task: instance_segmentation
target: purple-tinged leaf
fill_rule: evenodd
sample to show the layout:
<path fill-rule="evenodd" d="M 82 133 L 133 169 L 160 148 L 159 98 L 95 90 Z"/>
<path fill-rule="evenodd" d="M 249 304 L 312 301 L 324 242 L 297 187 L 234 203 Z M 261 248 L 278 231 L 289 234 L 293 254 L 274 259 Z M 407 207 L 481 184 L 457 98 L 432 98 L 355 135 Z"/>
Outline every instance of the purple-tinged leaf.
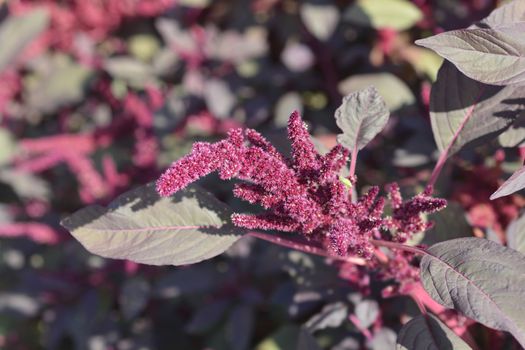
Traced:
<path fill-rule="evenodd" d="M 465 350 L 472 349 L 466 343 L 444 324 L 438 318 L 431 314 L 421 315 L 414 318 L 404 325 L 400 331 L 397 338 L 396 350 L 428 349 L 431 350 Z"/>
<path fill-rule="evenodd" d="M 480 28 L 489 27 L 496 27 L 522 21 L 525 21 L 525 2 L 521 0 L 513 0 L 502 6 L 496 9 L 486 18 L 476 25 L 476 26 Z"/>
<path fill-rule="evenodd" d="M 519 218 L 511 222 L 507 229 L 506 233 L 507 239 L 507 243 L 509 247 L 525 255 L 525 216 L 523 213 Z"/>
<path fill-rule="evenodd" d="M 525 166 L 524 166 L 518 170 L 498 188 L 498 190 L 491 195 L 490 199 L 492 200 L 509 195 L 518 191 L 525 188 Z"/>
<path fill-rule="evenodd" d="M 385 102 L 374 87 L 369 87 L 365 89 L 351 94 L 343 98 L 342 105 L 336 110 L 335 115 L 337 125 L 344 132 L 337 137 L 338 142 L 345 147 L 353 152 L 358 151 L 365 147 L 385 126 L 388 121 L 389 116 L 389 112 Z"/>
<path fill-rule="evenodd" d="M 453 308 L 463 313 L 467 316 L 489 327 L 510 332 L 521 344 L 525 346 L 525 303 L 525 256 L 514 250 L 485 239 L 475 238 L 460 238 L 439 243 L 430 247 L 421 262 L 420 272 L 422 283 L 425 289 L 434 300 L 448 308 Z"/>
<path fill-rule="evenodd" d="M 243 231 L 228 223 L 230 215 L 229 208 L 209 194 L 192 186 L 170 197 L 160 197 L 155 190 L 155 185 L 151 183 L 121 195 L 106 208 L 96 205 L 85 208 L 64 219 L 61 224 L 89 251 L 107 258 L 126 259 L 140 263 L 155 265 L 185 265 L 211 258 L 225 251 L 236 241 L 242 237 Z"/>
<path fill-rule="evenodd" d="M 438 78 L 432 88 L 430 104 L 430 110 L 432 129 L 438 149 L 443 152 L 449 147 L 448 156 L 452 155 L 468 144 L 481 142 L 495 137 L 511 124 L 519 115 L 525 106 L 522 89 L 516 86 L 501 87 L 483 84 L 467 77 L 458 70 L 449 62 L 444 62 L 438 74 Z"/>
<path fill-rule="evenodd" d="M 518 84 L 525 82 L 525 39 L 523 35 L 525 28 L 525 23 L 520 22 L 499 27 L 495 29 L 487 28 L 470 28 L 446 32 L 428 38 L 417 40 L 416 44 L 432 49 L 441 56 L 453 63 L 461 72 L 473 79 L 487 84 L 498 85 Z"/>

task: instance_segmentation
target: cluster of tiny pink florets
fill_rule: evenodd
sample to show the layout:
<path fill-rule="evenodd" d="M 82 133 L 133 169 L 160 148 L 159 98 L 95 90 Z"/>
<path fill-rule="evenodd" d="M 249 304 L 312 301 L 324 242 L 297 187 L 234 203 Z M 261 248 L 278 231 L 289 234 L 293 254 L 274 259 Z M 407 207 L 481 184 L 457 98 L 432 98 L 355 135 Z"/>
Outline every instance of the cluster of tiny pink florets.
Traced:
<path fill-rule="evenodd" d="M 249 229 L 273 230 L 300 233 L 309 239 L 319 242 L 332 254 L 342 256 L 353 254 L 370 258 L 374 250 L 371 239 L 381 237 L 381 229 L 389 230 L 398 241 L 404 241 L 412 234 L 427 228 L 427 224 L 421 217 L 422 213 L 435 211 L 445 207 L 446 201 L 439 199 L 431 198 L 428 190 L 403 203 L 397 184 L 391 185 L 390 192 L 393 214 L 390 218 L 382 218 L 386 199 L 378 197 L 379 187 L 373 187 L 357 201 L 353 202 L 350 189 L 340 180 L 340 172 L 347 162 L 349 151 L 339 144 L 325 155 L 318 154 L 299 113 L 293 112 L 289 120 L 288 133 L 292 148 L 291 157 L 287 160 L 259 133 L 251 129 L 232 129 L 225 140 L 213 144 L 201 142 L 194 144 L 191 153 L 177 161 L 157 181 L 157 190 L 163 196 L 169 196 L 205 175 L 217 171 L 221 179 L 236 178 L 247 182 L 235 185 L 234 195 L 253 204 L 259 204 L 267 210 L 261 214 L 232 214 L 232 221 L 237 226 Z"/>

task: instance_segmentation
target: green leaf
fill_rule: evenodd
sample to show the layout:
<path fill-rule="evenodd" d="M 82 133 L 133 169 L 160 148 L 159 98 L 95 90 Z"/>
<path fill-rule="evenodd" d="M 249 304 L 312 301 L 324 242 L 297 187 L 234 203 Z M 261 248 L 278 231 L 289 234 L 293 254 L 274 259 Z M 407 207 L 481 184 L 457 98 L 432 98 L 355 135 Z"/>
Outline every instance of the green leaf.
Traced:
<path fill-rule="evenodd" d="M 18 55 L 22 53 L 26 46 L 32 42 L 36 37 L 46 29 L 49 23 L 49 13 L 41 8 L 20 16 L 9 16 L 2 24 L 0 28 L 0 42 L 2 43 L 2 47 L 0 51 L 0 71 L 2 71 L 16 59 Z"/>
<path fill-rule="evenodd" d="M 522 214 L 519 218 L 511 222 L 508 227 L 506 233 L 508 246 L 513 249 L 525 255 L 525 215 Z"/>
<path fill-rule="evenodd" d="M 344 18 L 348 21 L 353 24 L 379 29 L 384 28 L 392 28 L 398 30 L 404 30 L 414 26 L 417 22 L 423 18 L 422 12 L 413 4 L 409 1 L 403 0 L 358 0 L 351 5 L 344 14 Z"/>
<path fill-rule="evenodd" d="M 525 345 L 525 304 L 525 256 L 512 249 L 500 245 L 492 241 L 478 238 L 460 238 L 439 243 L 430 247 L 421 262 L 420 271 L 422 283 L 425 289 L 434 300 L 448 308 L 453 308 L 463 313 L 467 316 L 489 327 L 510 332 L 519 341 L 521 345 Z"/>
<path fill-rule="evenodd" d="M 489 140 L 495 137 L 511 124 L 519 115 L 524 107 L 522 89 L 516 86 L 501 87 L 483 84 L 467 77 L 459 71 L 449 62 L 444 62 L 438 74 L 437 80 L 432 87 L 430 105 L 430 110 L 432 129 L 438 149 L 443 152 L 452 141 L 456 132 L 457 137 L 450 149 L 448 155 L 452 155 L 468 144 L 474 144 Z"/>
<path fill-rule="evenodd" d="M 500 27 L 496 29 L 482 28 L 471 28 L 445 32 L 425 39 L 417 40 L 416 44 L 429 48 L 451 62 L 463 73 L 473 79 L 487 84 L 498 85 L 518 84 L 525 82 L 525 38 L 523 34 L 525 27 L 525 23 L 520 22 Z"/>
<path fill-rule="evenodd" d="M 106 208 L 96 205 L 90 206 L 79 211 L 62 221 L 62 225 L 89 251 L 107 258 L 126 259 L 140 263 L 155 265 L 182 265 L 194 263 L 211 258 L 223 252 L 242 236 L 243 231 L 229 224 L 230 211 L 226 205 L 220 202 L 208 193 L 191 186 L 169 198 L 159 197 L 152 183 L 121 195 Z"/>
<path fill-rule="evenodd" d="M 339 22 L 340 13 L 337 7 L 332 5 L 316 5 L 308 3 L 304 3 L 300 8 L 300 12 L 301 18 L 309 32 L 317 38 L 324 41 L 330 38 L 335 30 Z"/>
<path fill-rule="evenodd" d="M 27 102 L 31 109 L 40 113 L 52 113 L 61 107 L 76 103 L 80 101 L 84 98 L 87 84 L 92 76 L 93 72 L 90 68 L 83 66 L 72 61 L 69 57 L 62 54 L 58 54 L 51 56 L 44 56 L 40 58 L 40 63 L 42 65 L 37 67 L 37 75 L 33 81 L 28 81 L 24 85 Z"/>
<path fill-rule="evenodd" d="M 352 93 L 366 88 L 373 85 L 378 91 L 380 95 L 384 98 L 386 104 L 391 112 L 395 111 L 403 107 L 414 105 L 416 100 L 412 92 L 404 82 L 391 73 L 378 73 L 374 74 L 359 74 L 353 75 L 339 83 L 338 90 L 344 95 Z"/>
<path fill-rule="evenodd" d="M 525 188 L 525 166 L 518 170 L 498 188 L 498 190 L 491 195 L 490 199 L 492 200 L 509 195 L 518 191 Z"/>
<path fill-rule="evenodd" d="M 350 150 L 358 151 L 366 146 L 385 126 L 388 121 L 389 112 L 385 102 L 374 87 L 367 87 L 369 88 L 351 94 L 343 98 L 342 104 L 335 112 L 336 123 L 343 132 L 342 134 L 338 135 L 337 139 L 339 143 Z"/>
<path fill-rule="evenodd" d="M 105 60 L 104 65 L 104 69 L 115 79 L 119 79 L 124 81 L 129 85 L 136 88 L 142 88 L 149 83 L 155 82 L 154 72 L 151 66 L 139 60 L 129 57 L 113 57 Z"/>
<path fill-rule="evenodd" d="M 262 340 L 255 348 L 255 350 L 285 350 L 292 349 L 296 348 L 300 331 L 299 327 L 289 324 L 291 325 L 285 325 L 283 326 L 268 337 Z"/>
<path fill-rule="evenodd" d="M 397 338 L 396 350 L 414 350 L 418 349 L 439 350 L 464 350 L 471 349 L 466 343 L 444 324 L 438 318 L 431 314 L 421 315 L 414 318 L 404 325 L 400 331 Z"/>
<path fill-rule="evenodd" d="M 0 166 L 4 165 L 10 162 L 17 153 L 17 146 L 15 138 L 10 131 L 6 128 L 2 128 L 0 131 L 0 149 L 2 150 L 0 153 Z"/>

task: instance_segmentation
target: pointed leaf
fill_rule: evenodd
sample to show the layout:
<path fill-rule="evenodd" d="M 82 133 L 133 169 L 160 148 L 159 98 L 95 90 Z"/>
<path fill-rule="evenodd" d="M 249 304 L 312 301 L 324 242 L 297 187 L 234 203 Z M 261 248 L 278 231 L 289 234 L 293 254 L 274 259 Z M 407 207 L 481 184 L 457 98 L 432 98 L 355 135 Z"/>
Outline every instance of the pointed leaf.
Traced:
<path fill-rule="evenodd" d="M 424 17 L 420 9 L 409 1 L 403 0 L 358 0 L 352 4 L 344 14 L 345 19 L 351 23 L 363 26 L 372 27 L 377 29 L 386 28 L 391 28 L 397 30 L 404 30 L 413 26 Z"/>
<path fill-rule="evenodd" d="M 359 150 L 363 148 L 383 129 L 388 121 L 389 112 L 385 102 L 374 87 L 367 87 L 369 88 L 351 94 L 343 98 L 342 104 L 335 112 L 336 123 L 343 132 L 343 134 L 338 135 L 337 139 L 339 143 L 350 150 Z"/>
<path fill-rule="evenodd" d="M 492 200 L 512 194 L 524 188 L 525 188 L 525 166 L 524 166 L 518 170 L 498 188 L 498 190 L 491 195 L 490 199 Z"/>
<path fill-rule="evenodd" d="M 508 246 L 513 249 L 525 255 L 525 216 L 523 213 L 519 218 L 511 222 L 506 231 Z"/>
<path fill-rule="evenodd" d="M 521 0 L 513 0 L 515 1 L 510 1 L 506 4 L 494 10 L 488 17 L 481 21 L 481 23 L 477 24 L 477 27 L 483 28 L 487 26 L 490 27 L 495 27 L 505 25 L 512 23 L 521 21 L 525 21 L 525 3 Z"/>
<path fill-rule="evenodd" d="M 141 263 L 155 265 L 182 265 L 194 263 L 211 258 L 223 252 L 242 236 L 242 231 L 229 224 L 229 209 L 211 195 L 195 187 L 190 187 L 168 198 L 160 198 L 152 183 L 121 195 L 106 208 L 96 205 L 85 208 L 65 219 L 61 222 L 83 246 L 91 252 L 109 258 L 126 259 Z"/>
<path fill-rule="evenodd" d="M 348 313 L 347 307 L 344 303 L 340 302 L 336 302 L 324 306 L 322 310 L 317 314 L 313 316 L 309 319 L 305 325 L 310 332 L 313 332 L 327 328 L 334 328 L 338 327 L 346 320 Z"/>
<path fill-rule="evenodd" d="M 16 59 L 18 55 L 22 53 L 26 46 L 32 42 L 49 24 L 49 13 L 41 8 L 20 16 L 9 16 L 2 24 L 0 28 L 0 42 L 2 43 L 2 47 L 0 51 L 0 71 L 2 71 Z"/>
<path fill-rule="evenodd" d="M 438 149 L 443 152 L 452 141 L 457 132 L 457 137 L 450 149 L 448 155 L 452 155 L 468 144 L 473 144 L 488 140 L 495 137 L 511 124 L 519 115 L 525 107 L 525 102 L 523 98 L 522 89 L 512 85 L 504 87 L 483 84 L 469 78 L 459 71 L 449 62 L 444 62 L 438 74 L 437 80 L 432 87 L 430 105 L 430 110 L 432 129 Z"/>
<path fill-rule="evenodd" d="M 489 327 L 510 332 L 521 344 L 525 346 L 525 303 L 525 256 L 512 249 L 500 245 L 492 241 L 478 238 L 460 238 L 439 243 L 430 247 L 421 262 L 420 273 L 424 288 L 435 301 L 448 308 L 453 308 L 463 313 L 467 316 Z"/>
<path fill-rule="evenodd" d="M 488 84 L 499 85 L 517 84 L 525 82 L 525 38 L 523 34 L 525 27 L 524 21 L 494 29 L 482 28 L 471 28 L 446 32 L 425 39 L 417 40 L 416 44 L 429 48 L 454 64 L 459 70 L 472 79 Z"/>
<path fill-rule="evenodd" d="M 471 349 L 466 343 L 444 324 L 438 318 L 431 314 L 421 315 L 414 318 L 404 325 L 400 331 L 397 338 L 396 350 L 413 350 L 417 349 L 440 350 L 466 350 Z"/>

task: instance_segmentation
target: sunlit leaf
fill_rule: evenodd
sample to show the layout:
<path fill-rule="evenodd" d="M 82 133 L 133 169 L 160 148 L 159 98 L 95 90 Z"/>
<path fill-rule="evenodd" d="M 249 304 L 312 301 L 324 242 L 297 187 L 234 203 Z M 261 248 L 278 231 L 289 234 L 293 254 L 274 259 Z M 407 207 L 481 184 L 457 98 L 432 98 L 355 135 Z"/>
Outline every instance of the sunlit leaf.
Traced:
<path fill-rule="evenodd" d="M 451 62 L 463 73 L 473 79 L 487 84 L 498 85 L 516 84 L 525 82 L 525 39 L 522 34 L 525 29 L 525 23 L 515 23 L 494 29 L 484 28 L 471 28 L 445 32 L 428 38 L 417 40 L 416 44 L 429 48 Z"/>
<path fill-rule="evenodd" d="M 343 132 L 343 134 L 338 135 L 337 139 L 339 143 L 349 149 L 358 151 L 366 146 L 385 126 L 388 121 L 389 113 L 385 102 L 374 87 L 369 88 L 356 92 L 344 97 L 342 104 L 335 112 L 336 123 Z"/>
<path fill-rule="evenodd" d="M 522 214 L 519 218 L 511 222 L 508 227 L 506 233 L 508 246 L 513 249 L 518 251 L 523 254 L 525 254 L 525 215 Z"/>
<path fill-rule="evenodd" d="M 492 200 L 509 195 L 518 191 L 525 188 L 525 166 L 524 166 L 518 170 L 498 188 L 498 190 L 491 195 L 490 199 Z"/>
<path fill-rule="evenodd" d="M 324 306 L 322 310 L 317 314 L 313 316 L 307 321 L 305 325 L 311 333 L 321 329 L 338 327 L 346 320 L 348 312 L 347 307 L 344 303 L 340 302 L 336 302 Z"/>
<path fill-rule="evenodd" d="M 409 1 L 403 0 L 358 0 L 352 4 L 344 14 L 344 18 L 351 23 L 359 25 L 372 27 L 377 29 L 386 28 L 392 28 L 398 30 L 404 30 L 413 26 L 424 17 L 419 8 Z"/>
<path fill-rule="evenodd" d="M 433 299 L 445 307 L 456 309 L 471 318 L 489 327 L 510 332 L 521 344 L 525 346 L 525 304 L 521 301 L 525 300 L 525 256 L 512 249 L 500 245 L 492 241 L 479 238 L 460 238 L 439 243 L 432 246 L 427 250 L 428 254 L 423 256 L 420 269 L 422 282 L 425 289 Z"/>
<path fill-rule="evenodd" d="M 354 74 L 339 83 L 338 90 L 344 95 L 350 94 L 366 88 L 373 85 L 377 90 L 379 94 L 384 100 L 390 111 L 392 112 L 401 108 L 404 107 L 413 105 L 416 101 L 414 95 L 405 83 L 394 75 L 390 73 L 378 73 L 374 74 Z"/>
<path fill-rule="evenodd" d="M 504 25 L 525 20 L 525 3 L 521 0 L 515 0 L 509 1 L 507 3 L 492 11 L 490 15 L 475 26 L 482 28 L 487 26 L 491 27 L 495 27 Z"/>
<path fill-rule="evenodd" d="M 320 5 L 305 3 L 300 8 L 300 15 L 307 29 L 317 38 L 321 40 L 325 40 L 329 39 L 338 25 L 340 13 L 337 7 L 333 5 Z"/>
<path fill-rule="evenodd" d="M 96 205 L 85 208 L 68 217 L 62 221 L 62 225 L 68 229 L 76 239 L 80 241 L 88 251 L 109 258 L 126 259 L 141 263 L 155 265 L 181 265 L 194 263 L 211 258 L 223 252 L 242 236 L 243 232 L 229 224 L 229 209 L 211 195 L 194 187 L 187 188 L 168 198 L 160 198 L 152 183 L 121 195 L 106 208 Z"/>

